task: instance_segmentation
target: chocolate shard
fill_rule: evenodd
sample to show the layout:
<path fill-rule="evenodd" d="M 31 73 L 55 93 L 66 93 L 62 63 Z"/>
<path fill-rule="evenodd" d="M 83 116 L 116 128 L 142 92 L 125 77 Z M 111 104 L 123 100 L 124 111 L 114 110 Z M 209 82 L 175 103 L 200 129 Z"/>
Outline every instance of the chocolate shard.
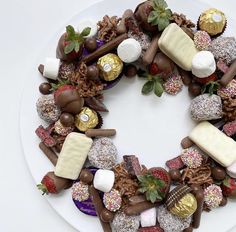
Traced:
<path fill-rule="evenodd" d="M 109 112 L 107 108 L 101 100 L 97 99 L 94 97 L 89 97 L 85 98 L 85 104 L 92 109 L 99 112 Z"/>
<path fill-rule="evenodd" d="M 139 159 L 134 155 L 127 155 L 123 156 L 123 159 L 125 163 L 125 167 L 128 172 L 131 176 L 136 176 L 141 175 L 142 170 L 141 166 L 139 162 Z"/>

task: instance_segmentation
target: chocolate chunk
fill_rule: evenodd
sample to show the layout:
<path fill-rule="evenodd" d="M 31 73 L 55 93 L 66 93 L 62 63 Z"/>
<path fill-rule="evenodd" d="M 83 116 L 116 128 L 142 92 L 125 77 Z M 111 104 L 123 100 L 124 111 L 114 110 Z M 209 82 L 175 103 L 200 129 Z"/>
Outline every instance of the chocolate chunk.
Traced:
<path fill-rule="evenodd" d="M 136 176 L 140 175 L 142 170 L 141 171 L 141 167 L 139 161 L 137 157 L 133 155 L 127 155 L 123 156 L 123 158 L 125 163 L 125 167 L 128 172 L 131 176 Z"/>

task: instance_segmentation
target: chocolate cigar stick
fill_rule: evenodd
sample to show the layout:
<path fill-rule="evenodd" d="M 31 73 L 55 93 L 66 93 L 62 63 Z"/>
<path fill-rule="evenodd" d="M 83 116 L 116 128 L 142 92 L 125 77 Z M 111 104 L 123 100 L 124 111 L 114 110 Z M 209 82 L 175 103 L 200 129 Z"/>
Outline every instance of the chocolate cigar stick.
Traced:
<path fill-rule="evenodd" d="M 51 162 L 55 167 L 58 159 L 58 156 L 56 154 L 52 149 L 48 147 L 42 142 L 40 142 L 39 145 L 39 147 Z"/>
<path fill-rule="evenodd" d="M 153 61 L 158 49 L 158 45 L 159 35 L 157 35 L 154 37 L 153 38 L 149 47 L 146 51 L 143 57 L 143 63 L 146 65 L 148 65 L 152 63 L 152 61 Z"/>
<path fill-rule="evenodd" d="M 220 81 L 220 83 L 224 86 L 225 86 L 235 77 L 236 73 L 236 60 L 234 60 L 234 61 L 230 66 L 228 70 L 223 76 Z"/>
<path fill-rule="evenodd" d="M 129 198 L 129 204 L 132 205 L 136 205 L 136 204 L 141 202 L 145 202 L 146 200 L 145 196 L 141 195 L 136 195 L 138 196 L 133 196 Z"/>
<path fill-rule="evenodd" d="M 192 80 L 191 73 L 182 69 L 183 68 L 178 67 L 178 70 L 184 84 L 184 85 L 189 86 L 191 84 Z"/>
<path fill-rule="evenodd" d="M 88 129 L 85 133 L 87 137 L 107 137 L 114 136 L 116 134 L 116 130 L 114 129 Z"/>
<path fill-rule="evenodd" d="M 193 215 L 193 219 L 192 224 L 193 228 L 198 228 L 200 226 L 201 216 L 203 210 L 204 198 L 204 194 L 203 190 L 198 190 L 200 191 L 196 191 L 194 194 L 197 201 L 197 209 Z"/>
<path fill-rule="evenodd" d="M 81 62 L 88 63 L 89 63 L 108 53 L 114 49 L 124 40 L 128 38 L 128 37 L 127 33 L 121 35 L 109 42 L 105 44 L 92 53 L 82 59 Z"/>
<path fill-rule="evenodd" d="M 118 34 L 122 34 L 127 32 L 127 29 L 125 25 L 125 19 L 133 16 L 134 13 L 133 12 L 131 9 L 127 9 L 124 13 L 120 22 L 118 26 L 117 27 L 117 32 Z"/>
<path fill-rule="evenodd" d="M 102 221 L 100 216 L 102 211 L 104 208 L 102 201 L 99 194 L 98 190 L 96 190 L 92 185 L 90 186 L 89 187 L 89 193 L 95 208 L 96 212 L 98 216 L 104 232 L 112 232 L 111 227 L 109 222 L 104 222 Z"/>
<path fill-rule="evenodd" d="M 146 210 L 157 206 L 157 204 L 152 203 L 148 201 L 144 201 L 144 202 L 137 203 L 136 205 L 131 205 L 125 208 L 124 212 L 129 216 L 132 216 L 140 213 Z"/>

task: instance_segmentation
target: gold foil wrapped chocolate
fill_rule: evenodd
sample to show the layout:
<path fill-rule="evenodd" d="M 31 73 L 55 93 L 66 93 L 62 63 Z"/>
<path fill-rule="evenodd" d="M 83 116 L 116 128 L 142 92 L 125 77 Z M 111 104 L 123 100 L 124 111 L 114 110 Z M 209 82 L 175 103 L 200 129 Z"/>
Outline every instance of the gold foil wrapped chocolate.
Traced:
<path fill-rule="evenodd" d="M 108 81 L 112 81 L 116 79 L 121 73 L 123 69 L 123 63 L 120 58 L 116 55 L 111 53 L 109 53 L 100 58 L 99 59 L 97 63 L 100 73 L 100 75 L 104 80 Z"/>
<path fill-rule="evenodd" d="M 211 8 L 201 14 L 199 20 L 198 25 L 200 30 L 206 31 L 209 35 L 214 36 L 222 33 L 224 30 L 226 26 L 227 21 L 224 13 L 216 9 L 212 8 Z"/>
<path fill-rule="evenodd" d="M 83 107 L 80 113 L 75 116 L 75 125 L 80 131 L 85 132 L 86 130 L 95 128 L 98 124 L 99 121 L 98 116 L 96 112 L 87 107 Z"/>
<path fill-rule="evenodd" d="M 177 202 L 174 207 L 171 208 L 170 211 L 173 214 L 181 218 L 186 218 L 190 216 L 196 211 L 197 207 L 197 203 L 196 199 L 193 194 L 189 193 L 188 193 Z"/>

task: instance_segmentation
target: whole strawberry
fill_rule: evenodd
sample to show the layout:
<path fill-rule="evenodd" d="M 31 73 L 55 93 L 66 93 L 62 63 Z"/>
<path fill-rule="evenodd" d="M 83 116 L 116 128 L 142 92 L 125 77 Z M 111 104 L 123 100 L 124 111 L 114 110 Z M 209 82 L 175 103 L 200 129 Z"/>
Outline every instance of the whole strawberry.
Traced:
<path fill-rule="evenodd" d="M 84 41 L 85 41 L 84 37 L 90 34 L 91 28 L 85 28 L 81 33 L 75 32 L 74 28 L 70 25 L 69 24 L 66 28 L 66 33 L 65 33 L 60 37 L 57 48 L 57 58 L 61 59 L 62 60 L 72 61 L 80 58 L 81 54 L 82 56 Z"/>
<path fill-rule="evenodd" d="M 217 81 L 218 78 L 216 74 L 214 72 L 213 74 L 207 77 L 203 78 L 194 77 L 194 80 L 199 83 L 205 85 L 203 84 L 207 84 L 212 81 L 212 82 Z"/>
<path fill-rule="evenodd" d="M 69 187 L 71 184 L 71 180 L 70 180 L 63 178 L 55 176 L 54 172 L 48 172 L 43 178 L 40 184 L 37 185 L 38 189 L 42 191 L 44 196 L 44 194 L 49 194 L 49 193 L 53 194 L 57 194 L 58 193 L 62 190 Z"/>
<path fill-rule="evenodd" d="M 221 186 L 222 192 L 223 190 L 223 195 L 225 195 L 227 197 L 236 197 L 236 179 L 228 177 L 223 181 L 223 182 Z"/>

